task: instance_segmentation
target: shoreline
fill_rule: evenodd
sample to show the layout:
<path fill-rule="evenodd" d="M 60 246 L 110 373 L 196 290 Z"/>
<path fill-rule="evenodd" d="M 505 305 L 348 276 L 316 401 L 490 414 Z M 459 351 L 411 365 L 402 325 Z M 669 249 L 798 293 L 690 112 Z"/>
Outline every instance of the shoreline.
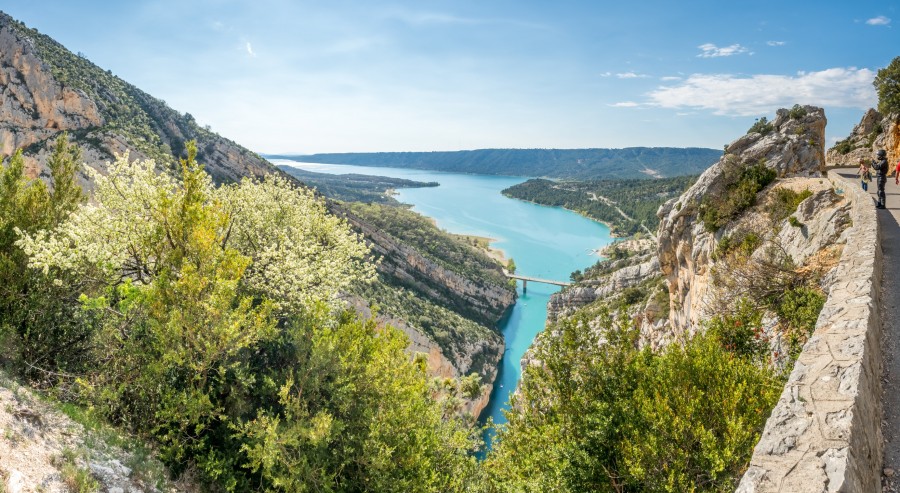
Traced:
<path fill-rule="evenodd" d="M 582 217 L 601 224 L 607 227 L 610 231 L 610 237 L 615 238 L 627 238 L 630 236 L 621 236 L 617 233 L 613 233 L 613 225 L 612 225 L 606 221 L 595 218 L 590 216 L 585 213 L 562 206 L 544 204 L 537 202 L 508 195 L 501 192 L 504 197 L 545 207 L 558 208 L 577 214 Z"/>
<path fill-rule="evenodd" d="M 501 266 L 505 267 L 508 261 L 508 258 L 505 251 L 499 248 L 493 247 L 492 243 L 499 241 L 495 238 L 469 234 L 463 234 L 451 233 L 456 237 L 465 241 L 468 243 L 474 242 L 476 247 L 482 250 L 491 258 L 497 261 Z"/>

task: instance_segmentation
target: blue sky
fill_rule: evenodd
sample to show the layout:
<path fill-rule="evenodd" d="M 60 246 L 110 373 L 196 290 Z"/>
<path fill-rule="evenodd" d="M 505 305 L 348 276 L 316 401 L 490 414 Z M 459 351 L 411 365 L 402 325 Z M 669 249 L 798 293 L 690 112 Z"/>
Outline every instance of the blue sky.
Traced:
<path fill-rule="evenodd" d="M 876 99 L 870 80 L 900 52 L 900 3 L 888 1 L 754 1 L 750 2 L 426 0 L 411 2 L 258 0 L 254 1 L 194 0 L 139 2 L 16 0 L 0 8 L 153 95 L 226 136 L 260 153 L 285 153 L 448 150 L 486 148 L 560 148 L 662 146 L 719 148 L 742 135 L 758 116 L 772 117 L 776 109 L 799 103 L 825 106 L 828 144 L 846 136 Z"/>

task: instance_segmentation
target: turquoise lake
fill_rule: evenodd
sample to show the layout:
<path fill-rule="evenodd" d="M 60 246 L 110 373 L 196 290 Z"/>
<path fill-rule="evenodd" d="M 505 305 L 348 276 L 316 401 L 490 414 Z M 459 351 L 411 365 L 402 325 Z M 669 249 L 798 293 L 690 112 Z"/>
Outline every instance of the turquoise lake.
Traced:
<path fill-rule="evenodd" d="M 527 179 L 518 177 L 448 173 L 410 169 L 303 163 L 286 160 L 272 160 L 276 164 L 293 166 L 311 171 L 336 174 L 353 173 L 439 182 L 441 186 L 434 188 L 399 189 L 396 197 L 399 201 L 413 205 L 413 210 L 434 219 L 441 228 L 453 233 L 478 235 L 496 239 L 492 246 L 503 251 L 507 257 L 515 260 L 518 274 L 547 279 L 568 281 L 571 272 L 592 265 L 600 258 L 592 251 L 612 242 L 608 227 L 561 208 L 543 206 L 504 197 L 500 191 Z M 505 339 L 506 348 L 488 406 L 482 413 L 481 420 L 492 417 L 495 424 L 506 423 L 502 410 L 507 408 L 510 395 L 514 392 L 521 374 L 520 360 L 536 336 L 545 326 L 549 296 L 560 289 L 555 286 L 530 282 L 525 294 L 519 281 L 517 302 L 499 328 Z M 488 448 L 492 436 L 487 436 Z"/>

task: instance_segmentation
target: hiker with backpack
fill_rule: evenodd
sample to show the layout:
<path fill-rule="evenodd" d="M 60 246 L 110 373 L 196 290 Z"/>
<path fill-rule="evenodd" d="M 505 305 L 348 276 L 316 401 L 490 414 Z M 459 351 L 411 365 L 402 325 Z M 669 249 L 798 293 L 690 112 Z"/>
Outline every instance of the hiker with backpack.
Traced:
<path fill-rule="evenodd" d="M 859 169 L 857 174 L 861 179 L 861 186 L 864 191 L 868 191 L 868 184 L 872 179 L 871 170 L 870 172 L 869 167 L 865 160 L 861 158 L 859 161 Z"/>

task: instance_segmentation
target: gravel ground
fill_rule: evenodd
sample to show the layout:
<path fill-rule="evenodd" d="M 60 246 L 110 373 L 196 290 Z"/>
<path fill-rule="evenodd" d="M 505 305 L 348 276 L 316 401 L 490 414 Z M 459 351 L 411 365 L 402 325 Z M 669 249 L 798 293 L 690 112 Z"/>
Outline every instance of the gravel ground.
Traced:
<path fill-rule="evenodd" d="M 84 490 L 118 493 L 189 491 L 195 488 L 172 483 L 166 479 L 164 467 L 136 442 L 105 426 L 98 425 L 97 429 L 88 430 L 57 410 L 55 405 L 40 399 L 29 389 L 18 385 L 0 371 L 0 491 L 11 493 L 44 492 L 48 493 Z M 125 446 L 136 445 L 130 452 L 110 442 Z"/>

